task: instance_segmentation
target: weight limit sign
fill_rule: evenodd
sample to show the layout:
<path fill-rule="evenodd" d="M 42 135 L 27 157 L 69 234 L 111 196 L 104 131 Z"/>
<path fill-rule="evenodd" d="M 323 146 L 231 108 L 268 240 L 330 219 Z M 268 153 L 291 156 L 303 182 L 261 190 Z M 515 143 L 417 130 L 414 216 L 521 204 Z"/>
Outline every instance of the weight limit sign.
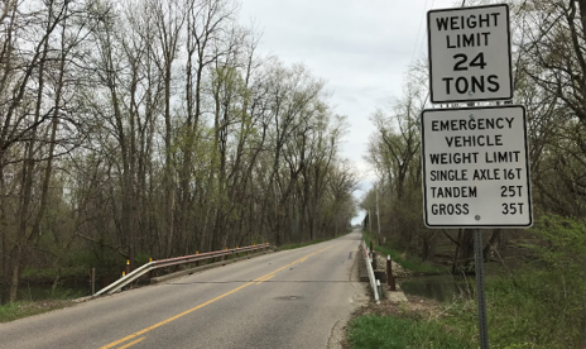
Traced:
<path fill-rule="evenodd" d="M 430 98 L 432 103 L 462 102 L 471 101 L 487 101 L 511 99 L 513 95 L 509 19 L 509 9 L 507 5 L 498 5 L 436 10 L 429 11 L 427 16 L 430 81 Z"/>
<path fill-rule="evenodd" d="M 521 106 L 492 107 L 424 110 L 422 114 L 422 143 L 424 206 L 424 220 L 427 227 L 434 228 L 459 228 L 530 227 L 532 223 L 532 213 L 525 108 Z"/>

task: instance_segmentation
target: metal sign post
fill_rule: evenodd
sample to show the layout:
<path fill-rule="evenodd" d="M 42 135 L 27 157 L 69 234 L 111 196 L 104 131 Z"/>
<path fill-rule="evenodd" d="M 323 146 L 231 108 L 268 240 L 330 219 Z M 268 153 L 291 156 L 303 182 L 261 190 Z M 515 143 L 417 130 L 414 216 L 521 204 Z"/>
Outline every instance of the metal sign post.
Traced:
<path fill-rule="evenodd" d="M 485 290 L 483 256 L 483 248 L 482 233 L 480 229 L 474 229 L 474 241 L 475 263 L 477 294 L 477 299 L 478 315 L 480 339 L 481 349 L 489 349 L 487 316 Z"/>

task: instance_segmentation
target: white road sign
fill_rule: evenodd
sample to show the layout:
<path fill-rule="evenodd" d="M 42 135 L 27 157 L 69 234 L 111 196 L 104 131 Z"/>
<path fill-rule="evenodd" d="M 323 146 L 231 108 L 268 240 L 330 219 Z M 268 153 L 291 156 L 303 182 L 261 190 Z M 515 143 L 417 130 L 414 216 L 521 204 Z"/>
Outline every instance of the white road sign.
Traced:
<path fill-rule="evenodd" d="M 428 12 L 428 38 L 431 102 L 436 103 L 501 100 L 513 98 L 509 20 L 509 7 L 505 4 L 485 6 L 434 10 Z"/>
<path fill-rule="evenodd" d="M 532 225 L 532 212 L 530 191 L 525 110 L 523 106 L 499 106 L 490 107 L 424 110 L 422 114 L 422 142 L 424 206 L 424 220 L 427 227 L 434 228 L 462 227 L 479 228 L 508 227 L 528 227 Z"/>

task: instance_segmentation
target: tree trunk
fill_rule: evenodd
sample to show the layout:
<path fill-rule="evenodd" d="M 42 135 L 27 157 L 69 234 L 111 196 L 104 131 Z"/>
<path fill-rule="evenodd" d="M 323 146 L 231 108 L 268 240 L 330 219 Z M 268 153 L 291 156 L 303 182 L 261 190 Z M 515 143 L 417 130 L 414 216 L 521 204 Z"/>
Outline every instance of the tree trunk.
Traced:
<path fill-rule="evenodd" d="M 471 230 L 466 229 L 460 229 L 458 233 L 458 245 L 455 251 L 452 266 L 452 274 L 459 274 L 463 273 L 468 274 L 472 272 L 472 263 L 474 255 L 474 251 L 473 234 Z"/>
<path fill-rule="evenodd" d="M 9 302 L 15 302 L 17 299 L 18 289 L 20 277 L 19 272 L 19 267 L 18 263 L 13 263 L 13 268 L 10 286 L 10 289 Z M 18 254 L 20 255 L 20 251 Z"/>

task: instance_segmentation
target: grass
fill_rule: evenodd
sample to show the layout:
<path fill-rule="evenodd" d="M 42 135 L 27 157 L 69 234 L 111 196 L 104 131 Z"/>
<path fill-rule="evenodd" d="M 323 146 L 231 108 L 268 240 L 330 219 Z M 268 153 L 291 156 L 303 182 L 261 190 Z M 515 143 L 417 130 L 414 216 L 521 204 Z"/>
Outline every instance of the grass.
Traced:
<path fill-rule="evenodd" d="M 377 245 L 376 239 L 373 239 L 374 250 L 385 255 L 390 255 L 393 260 L 401 265 L 405 269 L 418 273 L 427 274 L 437 274 L 444 273 L 448 271 L 447 267 L 434 265 L 423 261 L 416 257 L 408 255 L 407 257 L 403 257 L 403 252 L 400 251 L 390 246 L 386 245 L 385 246 Z M 363 234 L 367 246 L 369 245 L 371 237 L 370 233 L 365 231 Z"/>
<path fill-rule="evenodd" d="M 583 274 L 570 279 L 558 271 L 527 269 L 516 271 L 515 276 L 502 276 L 486 278 L 486 292 L 489 338 L 491 349 L 566 349 L 583 347 L 584 333 L 583 303 L 584 293 Z M 426 314 L 422 312 L 397 311 L 393 313 L 361 316 L 352 320 L 348 327 L 348 339 L 353 349 L 372 348 L 439 348 L 477 348 L 479 344 L 477 324 L 477 310 L 475 300 L 457 300 L 449 303 L 442 303 L 434 313 Z"/>
<path fill-rule="evenodd" d="M 12 321 L 22 318 L 46 312 L 57 309 L 63 308 L 72 304 L 71 301 L 65 300 L 47 300 L 45 301 L 38 301 L 34 302 L 26 301 L 21 301 L 0 305 L 0 323 Z"/>
<path fill-rule="evenodd" d="M 470 343 L 458 337 L 453 334 L 438 322 L 421 319 L 413 319 L 383 316 L 379 315 L 367 315 L 354 319 L 349 326 L 349 330 L 348 339 L 354 349 L 369 349 L 373 348 L 382 349 L 465 349 L 470 348 Z"/>
<path fill-rule="evenodd" d="M 71 305 L 73 299 L 82 297 L 88 293 L 81 289 L 74 289 L 62 287 L 57 287 L 53 292 L 50 286 L 44 286 L 26 287 L 22 285 L 19 289 L 18 301 L 5 304 L 0 304 L 0 322 L 6 322 L 58 309 Z"/>
<path fill-rule="evenodd" d="M 528 247 L 536 253 L 538 260 L 526 263 L 511 271 L 487 277 L 485 285 L 489 339 L 491 349 L 567 349 L 584 347 L 584 300 L 586 296 L 585 277 L 583 265 L 585 237 L 583 221 L 549 215 L 536 223 L 533 232 L 541 243 Z M 347 337 L 351 348 L 357 349 L 368 348 L 478 348 L 479 344 L 477 308 L 475 300 L 458 299 L 452 302 L 442 304 L 433 311 L 428 313 L 415 307 L 419 302 L 409 302 L 404 308 L 394 307 L 395 311 L 380 311 L 373 307 L 368 310 L 377 314 L 356 317 L 349 323 Z M 385 248 L 378 247 L 379 251 L 386 253 Z"/>

